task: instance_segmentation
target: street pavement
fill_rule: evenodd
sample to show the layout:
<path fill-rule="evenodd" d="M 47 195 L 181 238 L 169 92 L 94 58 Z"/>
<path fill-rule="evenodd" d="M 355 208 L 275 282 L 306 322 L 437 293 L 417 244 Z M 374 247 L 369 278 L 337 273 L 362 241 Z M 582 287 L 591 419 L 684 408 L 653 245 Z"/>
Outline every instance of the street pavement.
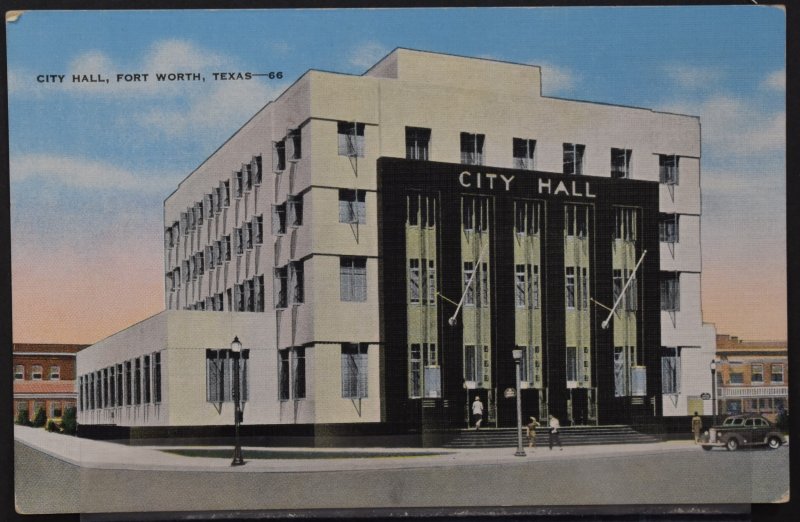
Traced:
<path fill-rule="evenodd" d="M 68 437 L 30 428 L 15 429 L 16 508 L 24 513 L 243 510 L 285 510 L 374 508 L 395 509 L 440 507 L 467 513 L 470 506 L 542 506 L 632 504 L 720 504 L 782 501 L 789 490 L 788 446 L 776 450 L 716 451 L 706 452 L 688 441 L 612 446 L 565 447 L 563 451 L 537 448 L 525 457 L 514 457 L 514 448 L 439 450 L 447 455 L 416 457 L 248 460 L 245 466 L 230 468 L 230 459 L 214 459 L 167 454 L 151 447 L 135 447 Z M 420 452 L 419 448 L 370 448 L 362 451 L 396 453 Z M 307 452 L 355 451 L 359 450 L 300 448 Z"/>

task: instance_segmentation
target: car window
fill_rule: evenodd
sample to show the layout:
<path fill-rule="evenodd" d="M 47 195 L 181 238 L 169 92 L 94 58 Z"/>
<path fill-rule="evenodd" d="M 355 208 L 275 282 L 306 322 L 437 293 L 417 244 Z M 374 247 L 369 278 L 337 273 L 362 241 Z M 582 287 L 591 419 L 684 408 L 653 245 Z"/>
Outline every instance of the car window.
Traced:
<path fill-rule="evenodd" d="M 747 427 L 751 427 L 754 425 L 755 419 L 749 419 L 745 421 L 744 425 Z"/>
<path fill-rule="evenodd" d="M 740 418 L 734 418 L 731 424 L 735 426 L 739 426 L 743 424 L 744 419 Z"/>
<path fill-rule="evenodd" d="M 756 419 L 756 425 L 759 426 L 768 426 L 768 423 L 763 419 Z"/>
<path fill-rule="evenodd" d="M 728 418 L 724 420 L 723 425 L 727 426 L 728 425 L 732 425 L 733 423 L 736 419 L 732 418 Z"/>

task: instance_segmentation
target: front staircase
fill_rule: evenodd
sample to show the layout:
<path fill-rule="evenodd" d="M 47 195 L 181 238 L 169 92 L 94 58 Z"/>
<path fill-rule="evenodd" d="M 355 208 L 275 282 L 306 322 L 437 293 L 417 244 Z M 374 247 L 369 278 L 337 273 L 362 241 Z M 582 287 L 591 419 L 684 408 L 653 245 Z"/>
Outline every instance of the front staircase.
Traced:
<path fill-rule="evenodd" d="M 608 425 L 606 426 L 583 426 L 563 427 L 559 428 L 561 442 L 563 446 L 571 446 L 605 444 L 658 443 L 660 439 L 654 436 L 641 433 L 626 425 Z M 480 430 L 468 429 L 460 430 L 454 438 L 445 443 L 443 447 L 454 448 L 484 448 L 517 447 L 517 428 L 481 428 Z M 549 428 L 541 427 L 536 430 L 536 443 L 538 447 L 548 446 Z M 528 443 L 524 426 L 523 429 L 523 444 L 526 448 Z"/>

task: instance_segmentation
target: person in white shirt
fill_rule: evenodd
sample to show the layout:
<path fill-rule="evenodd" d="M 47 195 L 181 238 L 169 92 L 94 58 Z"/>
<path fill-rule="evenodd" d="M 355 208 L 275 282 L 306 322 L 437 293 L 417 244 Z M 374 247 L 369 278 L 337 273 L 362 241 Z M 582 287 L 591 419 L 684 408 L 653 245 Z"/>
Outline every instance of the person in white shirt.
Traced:
<path fill-rule="evenodd" d="M 559 420 L 552 415 L 549 415 L 549 424 L 550 428 L 549 439 L 549 449 L 552 450 L 554 440 L 558 445 L 560 450 L 563 451 L 563 448 L 560 441 L 560 437 L 559 433 L 560 425 Z"/>
<path fill-rule="evenodd" d="M 483 405 L 479 396 L 476 396 L 472 405 L 472 411 L 473 417 L 475 424 L 475 430 L 479 430 L 482 421 L 483 411 Z"/>

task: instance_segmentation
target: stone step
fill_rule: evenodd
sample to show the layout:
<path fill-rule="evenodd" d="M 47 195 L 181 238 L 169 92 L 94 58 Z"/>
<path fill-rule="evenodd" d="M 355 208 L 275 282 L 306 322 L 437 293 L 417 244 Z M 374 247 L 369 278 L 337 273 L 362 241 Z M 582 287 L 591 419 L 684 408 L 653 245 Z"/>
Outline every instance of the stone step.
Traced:
<path fill-rule="evenodd" d="M 659 442 L 658 438 L 638 432 L 629 426 L 619 425 L 612 426 L 588 426 L 559 428 L 561 445 L 623 444 L 628 443 L 646 443 Z M 517 445 L 517 428 L 484 428 L 480 430 L 468 429 L 459 430 L 451 440 L 443 445 L 446 447 L 460 448 L 501 447 L 513 447 Z M 549 428 L 540 428 L 536 430 L 537 436 L 537 446 L 547 445 L 549 437 Z M 527 446 L 527 438 L 523 430 L 523 443 Z"/>

